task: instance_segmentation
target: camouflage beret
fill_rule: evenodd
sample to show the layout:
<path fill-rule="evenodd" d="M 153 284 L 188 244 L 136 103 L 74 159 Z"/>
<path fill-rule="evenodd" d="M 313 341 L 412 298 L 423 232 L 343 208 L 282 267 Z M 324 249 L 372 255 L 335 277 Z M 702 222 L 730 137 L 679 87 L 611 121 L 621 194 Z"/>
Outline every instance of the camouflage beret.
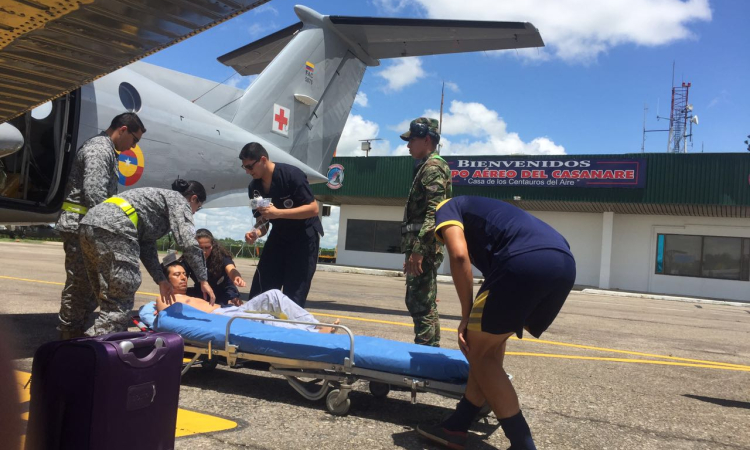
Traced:
<path fill-rule="evenodd" d="M 405 132 L 400 136 L 402 140 L 409 141 L 410 137 L 414 131 L 418 137 L 423 137 L 427 134 L 425 133 L 421 136 L 419 136 L 420 130 L 424 129 L 423 125 L 426 125 L 428 130 L 434 134 L 439 139 L 440 136 L 438 132 L 439 121 L 435 119 L 423 117 L 421 117 L 414 120 L 410 123 L 409 131 Z"/>

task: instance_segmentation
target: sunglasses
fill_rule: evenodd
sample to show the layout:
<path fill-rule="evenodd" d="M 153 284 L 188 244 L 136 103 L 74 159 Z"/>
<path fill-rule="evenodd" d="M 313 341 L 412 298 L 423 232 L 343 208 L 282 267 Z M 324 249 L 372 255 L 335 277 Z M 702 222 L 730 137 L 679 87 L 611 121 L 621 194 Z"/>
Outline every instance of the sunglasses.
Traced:
<path fill-rule="evenodd" d="M 128 133 L 130 133 L 133 138 L 133 146 L 134 148 L 136 144 L 137 145 L 140 139 L 141 138 L 136 137 L 136 135 L 132 132 L 129 130 L 128 129 Z"/>
<path fill-rule="evenodd" d="M 247 170 L 252 171 L 255 165 L 260 162 L 260 159 L 250 164 L 243 164 L 242 167 Z"/>

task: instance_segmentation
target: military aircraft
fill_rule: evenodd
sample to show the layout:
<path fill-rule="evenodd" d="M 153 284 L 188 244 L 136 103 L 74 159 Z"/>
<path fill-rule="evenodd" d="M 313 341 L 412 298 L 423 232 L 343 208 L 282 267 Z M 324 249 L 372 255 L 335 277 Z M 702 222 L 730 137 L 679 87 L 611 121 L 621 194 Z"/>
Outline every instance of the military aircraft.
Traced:
<path fill-rule="evenodd" d="M 47 104 L 10 120 L 0 126 L 0 223 L 47 223 L 55 221 L 61 205 L 65 181 L 75 149 L 87 139 L 107 128 L 112 117 L 126 110 L 138 112 L 148 130 L 136 147 L 119 154 L 119 190 L 149 186 L 166 188 L 176 177 L 199 180 L 209 189 L 207 207 L 240 206 L 248 204 L 247 191 L 248 177 L 239 165 L 238 154 L 244 144 L 255 141 L 264 145 L 273 161 L 292 164 L 302 169 L 311 182 L 326 182 L 323 172 L 330 162 L 367 67 L 378 66 L 381 59 L 414 56 L 544 46 L 538 30 L 529 23 L 325 16 L 303 6 L 294 6 L 299 22 L 217 59 L 243 75 L 260 74 L 246 91 L 138 61 L 79 88 Z"/>

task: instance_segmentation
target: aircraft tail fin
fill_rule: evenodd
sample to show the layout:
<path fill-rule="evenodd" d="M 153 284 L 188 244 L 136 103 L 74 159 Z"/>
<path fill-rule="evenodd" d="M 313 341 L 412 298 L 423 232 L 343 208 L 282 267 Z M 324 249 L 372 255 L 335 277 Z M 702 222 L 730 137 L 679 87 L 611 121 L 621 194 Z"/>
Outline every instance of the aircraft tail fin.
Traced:
<path fill-rule="evenodd" d="M 242 75 L 260 74 L 242 98 L 233 123 L 271 143 L 321 173 L 330 162 L 367 66 L 379 66 L 379 59 L 412 56 L 545 46 L 538 30 L 530 23 L 410 19 L 397 19 L 324 16 L 304 6 L 294 6 L 300 22 L 218 58 L 221 63 L 232 67 Z"/>

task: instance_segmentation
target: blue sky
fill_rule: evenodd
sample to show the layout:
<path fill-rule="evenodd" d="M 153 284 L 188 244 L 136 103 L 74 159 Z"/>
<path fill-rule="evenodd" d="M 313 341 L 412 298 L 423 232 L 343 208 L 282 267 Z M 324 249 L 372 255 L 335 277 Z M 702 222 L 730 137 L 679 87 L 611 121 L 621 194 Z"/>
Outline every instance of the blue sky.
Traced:
<path fill-rule="evenodd" d="M 371 156 L 408 154 L 398 136 L 413 117 L 438 114 L 442 81 L 447 82 L 443 130 L 444 154 L 602 154 L 636 153 L 641 151 L 644 104 L 648 105 L 646 129 L 667 129 L 668 121 L 656 121 L 656 114 L 669 116 L 673 61 L 676 82 L 691 81 L 690 100 L 700 124 L 694 128 L 694 152 L 745 152 L 743 141 L 750 132 L 750 90 L 745 82 L 750 72 L 748 18 L 750 14 L 750 2 L 739 0 L 605 0 L 530 0 L 513 2 L 493 0 L 385 0 L 352 1 L 324 0 L 296 1 L 274 0 L 263 6 L 147 58 L 147 62 L 220 82 L 246 87 L 251 80 L 233 75 L 233 70 L 217 62 L 215 58 L 298 21 L 292 6 L 300 2 L 322 13 L 336 15 L 511 21 L 529 21 L 539 29 L 547 47 L 540 49 L 436 56 L 382 61 L 382 66 L 368 69 L 338 147 L 338 155 L 364 156 L 358 148 L 358 139 L 379 137 Z M 234 238 L 241 236 L 237 227 L 225 227 L 226 220 L 235 215 L 232 211 L 208 210 L 202 220 Z M 646 152 L 666 152 L 667 133 L 648 133 Z M 337 215 L 326 220 L 325 246 L 334 246 Z"/>

